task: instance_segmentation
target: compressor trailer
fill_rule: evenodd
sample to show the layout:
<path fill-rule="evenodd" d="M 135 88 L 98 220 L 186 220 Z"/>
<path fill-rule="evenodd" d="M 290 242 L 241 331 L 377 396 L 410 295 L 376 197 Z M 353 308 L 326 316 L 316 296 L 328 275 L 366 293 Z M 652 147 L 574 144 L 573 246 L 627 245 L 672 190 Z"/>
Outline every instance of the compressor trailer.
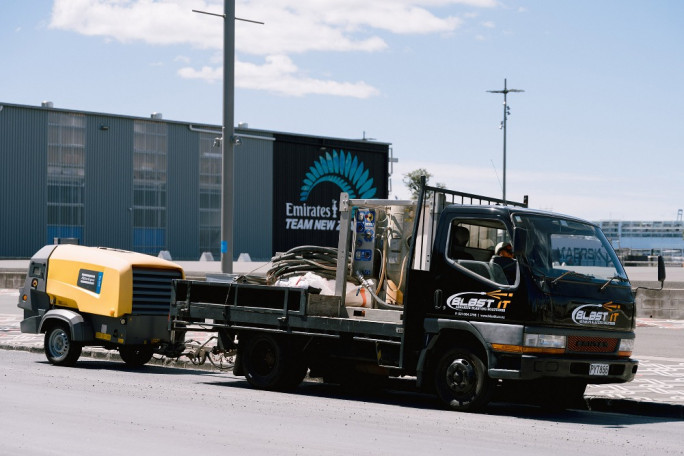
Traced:
<path fill-rule="evenodd" d="M 153 349 L 159 353 L 178 356 L 188 331 L 206 331 L 218 335 L 218 351 L 237 353 L 233 374 L 245 376 L 252 387 L 268 390 L 286 390 L 296 387 L 306 375 L 352 386 L 376 385 L 388 377 L 411 377 L 419 388 L 435 393 L 447 409 L 476 412 L 487 404 L 495 389 L 514 392 L 532 391 L 547 404 L 566 407 L 581 399 L 588 383 L 626 383 L 634 378 L 639 363 L 631 357 L 635 334 L 635 303 L 629 280 L 609 242 L 597 226 L 576 218 L 528 209 L 526 205 L 426 186 L 423 180 L 418 201 L 360 200 L 341 194 L 339 243 L 331 266 L 321 265 L 320 254 L 298 249 L 291 255 L 300 261 L 293 268 L 276 261 L 265 283 L 248 283 L 242 278 L 213 282 L 169 278 L 166 287 L 170 296 L 163 315 L 147 316 L 150 332 L 132 331 L 129 324 L 139 318 L 128 305 L 96 317 L 81 309 L 79 300 L 95 296 L 92 290 L 79 298 L 73 294 L 79 287 L 51 288 L 52 259 L 32 261 L 20 302 L 27 315 L 21 331 L 46 332 L 46 354 L 51 342 L 49 327 L 62 328 L 55 338 L 63 343 L 100 344 L 105 336 L 108 347 L 137 351 Z M 105 270 L 95 259 L 85 269 L 97 272 Z M 182 273 L 169 264 L 157 263 L 149 266 Z M 167 328 L 151 334 L 163 318 Z M 658 280 L 664 280 L 664 268 L 660 266 Z M 109 274 L 101 276 L 103 291 Z M 38 280 L 31 277 L 35 263 Z M 499 255 L 510 248 L 512 256 Z M 118 294 L 115 301 L 127 301 Z"/>

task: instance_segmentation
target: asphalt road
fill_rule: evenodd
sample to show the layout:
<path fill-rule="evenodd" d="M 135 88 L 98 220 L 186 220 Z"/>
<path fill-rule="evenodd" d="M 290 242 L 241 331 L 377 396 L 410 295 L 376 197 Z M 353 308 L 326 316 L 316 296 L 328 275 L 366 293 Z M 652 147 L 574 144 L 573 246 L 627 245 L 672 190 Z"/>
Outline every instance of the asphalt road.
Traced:
<path fill-rule="evenodd" d="M 0 453 L 29 455 L 122 454 L 174 455 L 255 454 L 378 455 L 470 453 L 520 455 L 604 455 L 680 454 L 683 450 L 681 436 L 684 431 L 684 421 L 587 411 L 545 412 L 539 408 L 495 403 L 486 414 L 465 414 L 435 409 L 435 399 L 427 396 L 389 391 L 366 397 L 343 395 L 338 388 L 323 384 L 306 382 L 293 393 L 262 392 L 250 389 L 245 381 L 226 374 L 147 366 L 138 371 L 129 370 L 120 362 L 82 359 L 74 369 L 48 365 L 43 354 L 0 350 L 0 405 Z"/>

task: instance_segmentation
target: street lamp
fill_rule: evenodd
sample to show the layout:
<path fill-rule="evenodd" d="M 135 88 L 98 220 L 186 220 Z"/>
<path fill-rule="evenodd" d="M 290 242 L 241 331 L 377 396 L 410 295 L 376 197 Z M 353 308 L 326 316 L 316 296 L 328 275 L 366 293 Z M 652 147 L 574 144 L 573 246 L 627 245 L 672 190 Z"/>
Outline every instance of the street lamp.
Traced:
<path fill-rule="evenodd" d="M 487 90 L 487 92 L 494 93 L 503 93 L 504 97 L 503 108 L 503 120 L 500 127 L 503 131 L 503 200 L 503 204 L 506 205 L 506 130 L 507 118 L 510 113 L 510 109 L 507 104 L 507 94 L 510 92 L 524 92 L 524 90 L 514 89 L 507 89 L 507 81 L 508 80 L 504 79 L 504 90 Z"/>
<path fill-rule="evenodd" d="M 223 115 L 222 138 L 221 144 L 222 148 L 222 198 L 221 221 L 221 273 L 233 273 L 233 228 L 234 196 L 234 147 L 239 144 L 239 139 L 234 136 L 234 71 L 235 49 L 235 19 L 264 25 L 263 22 L 249 20 L 235 17 L 235 0 L 224 0 L 224 15 L 195 10 L 193 12 L 221 17 L 224 19 L 224 45 L 223 68 Z"/>

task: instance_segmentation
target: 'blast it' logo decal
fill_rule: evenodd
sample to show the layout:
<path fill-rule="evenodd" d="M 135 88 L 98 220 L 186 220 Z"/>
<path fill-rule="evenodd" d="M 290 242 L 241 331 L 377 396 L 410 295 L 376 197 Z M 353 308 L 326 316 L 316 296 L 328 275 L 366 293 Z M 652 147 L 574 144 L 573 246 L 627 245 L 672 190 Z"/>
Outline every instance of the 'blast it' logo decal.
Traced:
<path fill-rule="evenodd" d="M 310 193 L 316 186 L 324 182 L 329 182 L 335 184 L 352 199 L 358 198 L 362 199 L 375 197 L 377 190 L 373 185 L 373 178 L 369 178 L 369 170 L 365 168 L 364 163 L 358 160 L 356 156 L 342 150 L 338 152 L 333 150 L 332 155 L 327 152 L 319 157 L 309 169 L 302 183 L 300 201 L 307 201 Z"/>
<path fill-rule="evenodd" d="M 583 325 L 615 326 L 619 315 L 621 312 L 621 306 L 618 304 L 614 304 L 612 301 L 604 304 L 588 304 L 582 305 L 573 310 L 572 315 L 572 319 L 575 323 Z"/>
<path fill-rule="evenodd" d="M 462 292 L 449 296 L 446 302 L 446 306 L 451 309 L 456 311 L 460 315 L 464 312 L 470 312 L 470 316 L 483 316 L 497 318 L 503 318 L 508 305 L 511 301 L 513 293 L 497 290 L 490 292 Z"/>

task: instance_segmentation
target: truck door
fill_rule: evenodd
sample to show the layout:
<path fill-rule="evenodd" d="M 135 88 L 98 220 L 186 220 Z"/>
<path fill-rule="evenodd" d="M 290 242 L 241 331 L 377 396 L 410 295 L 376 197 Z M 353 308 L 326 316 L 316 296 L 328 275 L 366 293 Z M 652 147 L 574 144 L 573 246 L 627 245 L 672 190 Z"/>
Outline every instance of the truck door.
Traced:
<path fill-rule="evenodd" d="M 496 252 L 494 248 L 511 244 L 510 234 L 502 221 L 495 219 L 465 217 L 454 214 L 451 219 L 443 222 L 448 223 L 448 232 L 437 239 L 436 250 L 442 253 L 433 256 L 432 275 L 434 282 L 433 310 L 426 313 L 436 314 L 441 318 L 451 318 L 473 320 L 500 321 L 510 319 L 511 302 L 520 282 L 520 273 L 517 259 L 504 257 L 501 252 Z"/>

